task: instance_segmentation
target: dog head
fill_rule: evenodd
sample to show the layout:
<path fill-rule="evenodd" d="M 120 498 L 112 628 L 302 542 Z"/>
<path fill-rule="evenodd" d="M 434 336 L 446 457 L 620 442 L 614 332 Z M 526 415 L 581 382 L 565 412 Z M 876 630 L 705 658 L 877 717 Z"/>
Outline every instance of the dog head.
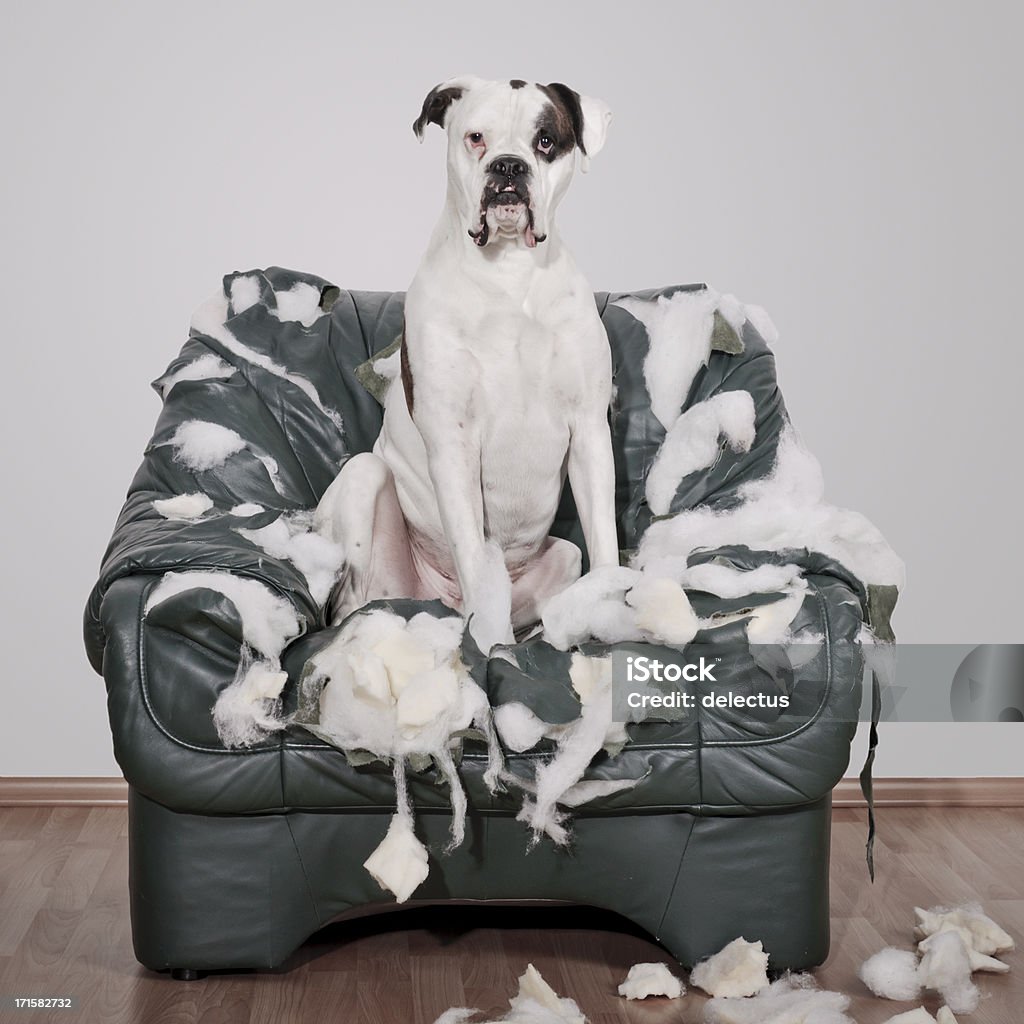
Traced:
<path fill-rule="evenodd" d="M 427 124 L 436 123 L 448 132 L 448 192 L 476 245 L 520 240 L 529 249 L 546 239 L 554 213 L 574 174 L 575 153 L 578 149 L 583 172 L 604 143 L 611 112 L 603 102 L 581 95 L 561 83 L 538 85 L 515 79 L 508 81 L 487 81 L 471 76 L 461 76 L 440 84 L 430 91 L 412 128 L 421 141 Z"/>

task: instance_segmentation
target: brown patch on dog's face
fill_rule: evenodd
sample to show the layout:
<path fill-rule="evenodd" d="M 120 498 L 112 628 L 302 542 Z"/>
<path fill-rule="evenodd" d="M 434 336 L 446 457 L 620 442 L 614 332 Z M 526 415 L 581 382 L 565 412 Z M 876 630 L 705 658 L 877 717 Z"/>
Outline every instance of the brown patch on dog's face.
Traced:
<path fill-rule="evenodd" d="M 557 108 L 553 104 L 547 103 L 537 116 L 532 146 L 539 158 L 549 163 L 571 151 L 574 143 L 570 126 L 564 117 L 560 116 Z"/>
<path fill-rule="evenodd" d="M 425 99 L 420 115 L 413 123 L 413 130 L 417 137 L 421 137 L 425 128 L 428 123 L 434 123 L 443 128 L 445 116 L 451 104 L 462 97 L 463 89 L 459 87 L 453 87 L 443 88 L 439 85 L 432 89 Z"/>
<path fill-rule="evenodd" d="M 583 142 L 583 114 L 578 93 L 561 83 L 553 83 L 546 85 L 538 85 L 538 89 L 548 97 L 549 103 L 542 111 L 537 120 L 538 133 L 545 127 L 554 132 L 555 151 L 552 155 L 541 153 L 550 161 L 571 151 L 574 146 L 578 146 L 584 156 L 586 151 Z"/>

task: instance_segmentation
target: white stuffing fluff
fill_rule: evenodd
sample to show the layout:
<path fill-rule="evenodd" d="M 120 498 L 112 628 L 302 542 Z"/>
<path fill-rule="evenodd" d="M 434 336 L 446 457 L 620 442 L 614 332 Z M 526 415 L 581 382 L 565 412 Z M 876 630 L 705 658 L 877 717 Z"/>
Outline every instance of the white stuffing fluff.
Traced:
<path fill-rule="evenodd" d="M 780 644 L 791 639 L 790 626 L 803 605 L 808 587 L 806 581 L 801 578 L 795 580 L 788 586 L 783 589 L 784 597 L 780 600 L 756 607 L 751 614 L 750 620 L 745 630 L 748 641 L 752 644 Z"/>
<path fill-rule="evenodd" d="M 779 340 L 779 332 L 765 309 L 759 305 L 745 304 L 743 308 L 747 319 L 767 345 L 772 346 Z"/>
<path fill-rule="evenodd" d="M 381 886 L 394 894 L 398 903 L 404 903 L 429 874 L 427 850 L 415 836 L 411 818 L 396 813 L 392 818 L 385 838 L 364 863 L 364 867 Z"/>
<path fill-rule="evenodd" d="M 533 799 L 525 799 L 517 820 L 527 822 L 533 833 L 533 842 L 537 841 L 541 834 L 547 834 L 558 845 L 566 845 L 570 834 L 563 823 L 565 815 L 557 807 L 561 796 L 579 782 L 593 758 L 604 746 L 611 724 L 611 658 L 592 658 L 574 652 L 569 672 L 582 704 L 580 717 L 568 724 L 558 740 L 558 749 L 554 756 L 536 768 Z"/>
<path fill-rule="evenodd" d="M 775 466 L 767 478 L 745 484 L 738 493 L 741 503 L 733 509 L 719 512 L 708 508 L 691 509 L 669 518 L 652 523 L 645 533 L 632 563 L 634 568 L 675 579 L 683 578 L 688 556 L 697 549 L 742 544 L 755 550 L 801 548 L 818 551 L 837 560 L 865 583 L 904 585 L 904 566 L 877 529 L 861 514 L 823 502 L 823 483 L 819 462 L 802 446 L 792 426 L 787 424 L 780 438 Z"/>
<path fill-rule="evenodd" d="M 722 620 L 701 620 L 695 615 L 684 587 L 731 597 L 763 592 L 782 592 L 783 598 L 741 614 L 750 619 L 745 632 L 751 643 L 772 644 L 791 639 L 789 629 L 805 598 L 808 587 L 797 566 L 763 565 L 750 572 L 708 563 L 683 571 L 681 583 L 659 573 L 640 571 L 626 567 L 603 567 L 590 572 L 548 601 L 541 612 L 545 639 L 557 649 L 568 650 L 591 638 L 607 643 L 638 641 L 689 644 L 699 629 L 722 624 Z"/>
<path fill-rule="evenodd" d="M 384 839 L 362 865 L 381 887 L 392 892 L 398 903 L 404 903 L 427 877 L 429 873 L 429 858 L 427 848 L 415 837 L 412 809 L 408 794 L 403 762 L 399 759 L 393 764 L 393 775 L 396 785 L 396 810 Z"/>
<path fill-rule="evenodd" d="M 498 1019 L 484 1024 L 587 1024 L 586 1019 L 575 1002 L 570 998 L 558 996 L 531 963 L 519 980 L 519 992 L 509 1001 L 510 1011 Z M 480 1011 L 464 1008 L 456 1008 L 448 1011 L 436 1020 L 433 1024 L 464 1024 Z"/>
<path fill-rule="evenodd" d="M 978 904 L 971 903 L 958 907 L 934 907 L 929 910 L 915 907 L 916 924 L 915 933 L 916 938 L 923 938 L 950 928 L 964 928 L 971 936 L 970 944 L 977 952 L 987 955 L 1010 951 L 1015 948 L 1014 938 L 984 913 Z"/>
<path fill-rule="evenodd" d="M 343 428 L 341 417 L 337 412 L 325 406 L 311 381 L 300 375 L 292 373 L 266 355 L 253 349 L 239 341 L 226 325 L 229 318 L 229 300 L 221 290 L 195 311 L 191 323 L 194 330 L 218 341 L 234 354 L 291 383 L 306 394 L 322 414 L 328 418 L 340 432 Z M 237 278 L 231 283 L 233 294 L 236 283 L 241 279 Z"/>
<path fill-rule="evenodd" d="M 280 494 L 284 494 L 282 482 L 279 477 L 279 466 L 276 460 L 270 456 L 253 452 L 254 456 L 262 463 L 268 474 L 274 487 Z"/>
<path fill-rule="evenodd" d="M 301 513 L 282 516 L 265 527 L 253 530 L 238 528 L 238 533 L 273 557 L 290 560 L 306 578 L 311 596 L 321 607 L 328 598 L 343 564 L 344 558 L 342 548 L 310 528 L 311 516 Z"/>
<path fill-rule="evenodd" d="M 769 958 L 760 941 L 750 942 L 741 937 L 727 944 L 721 951 L 695 965 L 691 973 L 691 984 L 716 997 L 742 997 L 751 996 L 768 987 L 767 966 Z"/>
<path fill-rule="evenodd" d="M 715 313 L 720 295 L 711 288 L 696 291 L 677 291 L 669 297 L 660 296 L 654 301 L 630 297 L 615 302 L 643 324 L 649 336 L 649 350 L 644 362 L 643 372 L 651 403 L 651 410 L 667 431 L 676 421 L 697 372 L 708 361 Z"/>
<path fill-rule="evenodd" d="M 412 833 L 411 813 L 405 793 L 404 760 L 413 756 L 431 756 L 448 785 L 452 804 L 451 849 L 463 842 L 467 803 L 450 750 L 453 735 L 475 724 L 486 733 L 491 749 L 491 762 L 484 778 L 489 787 L 495 787 L 501 768 L 486 697 L 470 675 L 461 659 L 462 619 L 456 616 L 437 618 L 424 611 L 408 620 L 382 608 L 353 616 L 331 644 L 309 659 L 310 672 L 326 681 L 320 695 L 319 733 L 342 750 L 365 750 L 393 763 L 399 798 L 396 819 L 409 818 L 405 825 L 396 820 L 382 846 L 367 862 L 367 869 L 402 902 L 412 893 L 407 883 L 420 875 L 423 858 Z"/>
<path fill-rule="evenodd" d="M 763 592 L 780 592 L 782 599 L 734 615 L 749 618 L 745 633 L 751 644 L 774 644 L 793 639 L 789 628 L 803 604 L 808 588 L 796 565 L 763 565 L 749 572 L 718 564 L 699 565 L 682 571 L 680 583 L 664 573 L 679 570 L 679 563 L 664 561 L 648 572 L 624 567 L 603 567 L 592 571 L 549 600 L 541 611 L 545 640 L 558 649 L 568 650 L 591 638 L 606 643 L 637 641 L 689 644 L 699 629 L 722 625 L 723 619 L 698 619 L 683 587 L 730 597 Z"/>
<path fill-rule="evenodd" d="M 284 723 L 280 716 L 280 694 L 287 678 L 280 665 L 280 656 L 287 643 L 301 632 L 301 623 L 292 605 L 259 581 L 235 576 L 227 572 L 187 571 L 166 573 L 147 599 L 144 614 L 165 600 L 192 589 L 209 589 L 222 594 L 232 602 L 242 623 L 243 641 L 239 665 L 234 681 L 220 693 L 214 708 L 213 719 L 222 742 L 228 747 L 250 746 L 270 732 L 283 728 Z M 251 654 L 254 649 L 263 659 L 254 660 Z"/>
<path fill-rule="evenodd" d="M 979 1003 L 980 992 L 972 980 L 968 948 L 963 939 L 958 933 L 950 931 L 936 933 L 922 959 L 919 968 L 919 978 L 923 986 L 938 992 L 953 1012 L 968 1014 L 974 1012 Z"/>
<path fill-rule="evenodd" d="M 692 566 L 684 571 L 681 582 L 686 589 L 698 590 L 726 599 L 730 599 L 757 593 L 772 593 L 784 590 L 801 578 L 801 568 L 793 564 L 776 565 L 771 563 L 764 563 L 751 570 L 742 570 L 731 565 L 709 562 Z"/>
<path fill-rule="evenodd" d="M 1008 973 L 1009 965 L 979 950 L 978 945 L 989 952 L 1001 952 L 1014 947 L 1013 939 L 975 904 L 956 907 L 916 908 L 918 948 L 922 958 L 912 951 L 887 948 L 875 954 L 863 963 L 858 971 L 859 976 L 874 994 L 888 999 L 907 1001 L 918 999 L 924 989 L 936 990 L 948 1004 L 944 1009 L 947 1017 L 940 1012 L 940 1020 L 953 1019 L 952 1013 L 971 1013 L 977 1007 L 980 994 L 971 977 L 974 971 Z"/>
<path fill-rule="evenodd" d="M 635 786 L 641 779 L 581 781 L 589 764 L 600 750 L 621 747 L 628 737 L 623 723 L 612 722 L 612 657 L 590 657 L 575 651 L 570 664 L 570 678 L 583 706 L 579 718 L 548 733 L 557 739 L 557 753 L 536 767 L 533 781 L 525 780 L 510 772 L 504 772 L 501 778 L 532 795 L 524 800 L 517 819 L 528 824 L 533 834 L 533 844 L 545 833 L 558 845 L 566 845 L 571 837 L 565 823 L 566 814 L 559 807 L 574 807 L 593 799 Z"/>
<path fill-rule="evenodd" d="M 266 511 L 265 507 L 259 504 L 251 502 L 245 502 L 234 505 L 230 510 L 231 515 L 239 517 L 251 517 L 262 513 Z"/>
<path fill-rule="evenodd" d="M 173 521 L 196 522 L 208 511 L 213 507 L 213 501 L 209 496 L 200 492 L 194 492 L 163 499 L 157 499 L 152 502 L 154 509 L 165 518 Z"/>
<path fill-rule="evenodd" d="M 278 463 L 270 456 L 257 452 L 234 430 L 209 421 L 193 419 L 181 423 L 168 443 L 175 448 L 174 459 L 196 473 L 222 466 L 229 457 L 247 448 L 264 466 L 276 490 L 282 494 L 282 485 L 278 475 Z"/>
<path fill-rule="evenodd" d="M 148 597 L 145 607 L 145 615 L 160 603 L 185 591 L 202 588 L 220 592 L 233 603 L 241 620 L 245 643 L 269 660 L 277 659 L 289 641 L 299 635 L 301 625 L 297 613 L 287 600 L 275 594 L 261 582 L 220 571 L 167 572 Z"/>
<path fill-rule="evenodd" d="M 234 681 L 220 693 L 214 707 L 213 720 L 222 743 L 228 748 L 249 747 L 286 725 L 280 714 L 281 706 L 280 697 L 287 680 L 287 673 L 281 670 L 278 660 L 261 660 L 251 661 L 245 648 Z"/>
<path fill-rule="evenodd" d="M 658 963 L 639 963 L 630 967 L 626 978 L 618 987 L 618 994 L 629 1000 L 640 1000 L 654 996 L 662 996 L 671 999 L 678 999 L 686 992 L 681 980 L 671 973 L 665 963 Z"/>
<path fill-rule="evenodd" d="M 525 973 L 519 978 L 519 992 L 510 1001 L 510 1012 L 505 1019 L 506 1024 L 571 1024 L 586 1024 L 585 1018 L 577 1005 L 571 998 L 559 997 L 543 978 L 533 965 L 529 963 Z"/>
<path fill-rule="evenodd" d="M 626 567 L 604 567 L 590 571 L 547 602 L 541 611 L 545 639 L 559 650 L 566 650 L 591 637 L 610 643 L 635 638 L 635 616 L 625 604 L 624 594 L 638 580 L 638 574 Z"/>
<path fill-rule="evenodd" d="M 850 1000 L 845 994 L 817 989 L 812 975 L 786 975 L 751 997 L 716 997 L 706 1003 L 704 1009 L 704 1024 L 855 1024 L 846 1013 Z"/>
<path fill-rule="evenodd" d="M 901 1013 L 887 1019 L 883 1024 L 937 1024 L 936 1018 L 931 1015 L 924 1007 L 919 1007 L 912 1010 Z"/>
<path fill-rule="evenodd" d="M 270 312 L 280 321 L 295 321 L 308 328 L 325 313 L 320 307 L 321 291 L 313 285 L 303 282 L 296 282 L 288 290 L 279 290 L 274 292 L 277 308 Z"/>
<path fill-rule="evenodd" d="M 692 640 L 699 627 L 698 619 L 683 588 L 676 581 L 666 578 L 641 574 L 624 596 L 626 603 L 634 612 L 634 620 L 640 638 L 649 638 L 677 644 L 685 644 Z"/>
<path fill-rule="evenodd" d="M 545 639 L 558 649 L 566 650 L 592 637 L 606 643 L 634 640 L 658 640 L 675 643 L 685 643 L 692 639 L 699 625 L 683 589 L 671 579 L 659 579 L 653 574 L 644 575 L 630 568 L 611 566 L 593 570 L 548 601 L 542 610 Z"/>
<path fill-rule="evenodd" d="M 793 564 L 777 565 L 766 563 L 748 571 L 720 563 L 702 563 L 684 570 L 681 582 L 684 587 L 713 594 L 722 598 L 734 598 L 756 593 L 782 593 L 782 599 L 747 611 L 735 613 L 734 618 L 750 616 L 745 632 L 751 644 L 772 644 L 795 641 L 790 631 L 793 620 L 802 607 L 808 588 L 799 567 Z"/>
<path fill-rule="evenodd" d="M 224 361 L 217 355 L 210 353 L 196 358 L 172 374 L 164 378 L 160 382 L 161 395 L 165 401 L 175 385 L 184 381 L 194 381 L 231 378 L 236 371 L 234 367 Z"/>
<path fill-rule="evenodd" d="M 232 279 L 230 287 L 230 307 L 233 315 L 239 315 L 258 303 L 261 298 L 260 282 L 256 275 L 241 275 Z"/>
<path fill-rule="evenodd" d="M 209 470 L 221 465 L 232 455 L 246 448 L 246 442 L 236 431 L 212 422 L 193 419 L 181 423 L 169 443 L 175 448 L 174 459 L 196 472 Z"/>
<path fill-rule="evenodd" d="M 531 749 L 561 727 L 553 727 L 543 721 L 530 709 L 518 702 L 509 702 L 498 707 L 494 712 L 494 723 L 499 736 L 509 749 L 520 753 Z"/>
<path fill-rule="evenodd" d="M 577 783 L 565 791 L 558 799 L 558 803 L 562 806 L 570 808 L 578 807 L 598 798 L 615 794 L 635 787 L 641 779 L 619 779 L 617 780 L 585 780 Z"/>
<path fill-rule="evenodd" d="M 918 942 L 918 948 L 923 955 L 933 945 L 937 936 L 951 932 L 959 934 L 967 947 L 968 958 L 972 972 L 1003 973 L 1008 973 L 1010 969 L 1009 964 L 979 952 L 972 945 L 973 936 L 970 932 L 962 928 L 953 927 L 944 929 Z"/>
<path fill-rule="evenodd" d="M 921 982 L 918 976 L 918 958 L 915 952 L 889 947 L 879 951 L 867 959 L 858 970 L 858 975 L 873 994 L 882 998 L 899 1001 L 912 1001 L 920 997 L 922 988 Z"/>
<path fill-rule="evenodd" d="M 692 473 L 712 466 L 720 454 L 720 437 L 734 452 L 749 452 L 755 437 L 755 405 L 748 391 L 731 391 L 717 394 L 692 406 L 677 418 L 658 451 L 646 478 L 646 496 L 649 507 L 655 515 L 667 515 L 680 482 Z"/>
<path fill-rule="evenodd" d="M 452 733 L 467 728 L 486 703 L 484 696 L 465 668 L 459 653 L 463 622 L 457 615 L 439 619 L 423 611 L 408 621 L 382 608 L 354 616 L 331 644 L 310 658 L 310 667 L 328 680 L 321 694 L 320 730 L 331 734 L 333 743 L 342 749 L 365 749 L 384 759 L 447 750 Z M 405 731 L 399 723 L 424 717 L 424 701 L 434 702 L 436 713 L 431 721 Z"/>
<path fill-rule="evenodd" d="M 596 704 L 601 696 L 606 694 L 611 683 L 612 662 L 610 656 L 594 657 L 577 652 L 573 654 L 570 663 L 570 678 L 573 688 L 584 707 Z"/>

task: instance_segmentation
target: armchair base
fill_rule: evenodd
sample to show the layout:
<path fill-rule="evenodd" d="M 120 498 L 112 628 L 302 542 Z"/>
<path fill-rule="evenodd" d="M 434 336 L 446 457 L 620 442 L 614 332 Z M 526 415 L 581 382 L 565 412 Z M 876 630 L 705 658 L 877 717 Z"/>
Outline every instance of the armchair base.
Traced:
<path fill-rule="evenodd" d="M 543 844 L 529 852 L 526 826 L 505 815 L 471 810 L 465 846 L 448 856 L 436 856 L 446 843 L 449 815 L 424 809 L 417 814 L 418 829 L 431 851 L 431 875 L 417 893 L 416 905 L 451 901 L 560 902 L 596 906 L 617 912 L 643 928 L 687 967 L 739 936 L 763 940 L 772 971 L 810 968 L 824 962 L 829 948 L 828 879 L 831 796 L 799 807 L 750 815 L 706 816 L 682 810 L 576 819 L 574 845 L 566 851 Z M 147 967 L 185 979 L 207 970 L 277 967 L 313 933 L 334 920 L 391 910 L 396 907 L 361 866 L 387 830 L 391 813 L 341 810 L 244 815 L 207 815 L 173 812 L 132 789 L 129 797 L 131 914 L 136 957 Z"/>

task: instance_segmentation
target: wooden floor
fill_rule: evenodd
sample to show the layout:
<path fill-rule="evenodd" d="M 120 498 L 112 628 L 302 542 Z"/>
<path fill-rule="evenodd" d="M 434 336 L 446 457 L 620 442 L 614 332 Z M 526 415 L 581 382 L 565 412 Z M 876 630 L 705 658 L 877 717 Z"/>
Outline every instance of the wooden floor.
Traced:
<path fill-rule="evenodd" d="M 29 995 L 74 996 L 79 1007 L 60 1011 L 2 1010 L 2 1022 L 72 1021 L 141 1024 L 266 1022 L 276 1024 L 430 1024 L 449 1006 L 477 1006 L 496 1015 L 505 1009 L 518 975 L 531 960 L 559 993 L 575 998 L 592 1024 L 687 1024 L 701 1021 L 702 996 L 691 992 L 682 1000 L 626 1003 L 614 991 L 631 963 L 671 958 L 620 918 L 584 909 L 429 908 L 333 926 L 316 935 L 279 972 L 214 975 L 197 982 L 176 982 L 140 968 L 132 955 L 126 893 L 127 858 L 126 811 L 121 808 L 0 808 L 0 996 Z M 884 945 L 909 945 L 913 906 L 976 899 L 1018 939 L 1019 950 L 1006 956 L 1012 970 L 1008 976 L 975 975 L 984 997 L 970 1024 L 1019 1024 L 1024 1014 L 1024 810 L 904 808 L 881 811 L 877 883 L 870 887 L 863 864 L 864 812 L 839 809 L 834 816 L 832 886 L 833 941 L 831 958 L 817 973 L 821 985 L 853 995 L 852 1015 L 859 1024 L 879 1024 L 909 1006 L 872 999 L 854 975 L 857 964 Z"/>

